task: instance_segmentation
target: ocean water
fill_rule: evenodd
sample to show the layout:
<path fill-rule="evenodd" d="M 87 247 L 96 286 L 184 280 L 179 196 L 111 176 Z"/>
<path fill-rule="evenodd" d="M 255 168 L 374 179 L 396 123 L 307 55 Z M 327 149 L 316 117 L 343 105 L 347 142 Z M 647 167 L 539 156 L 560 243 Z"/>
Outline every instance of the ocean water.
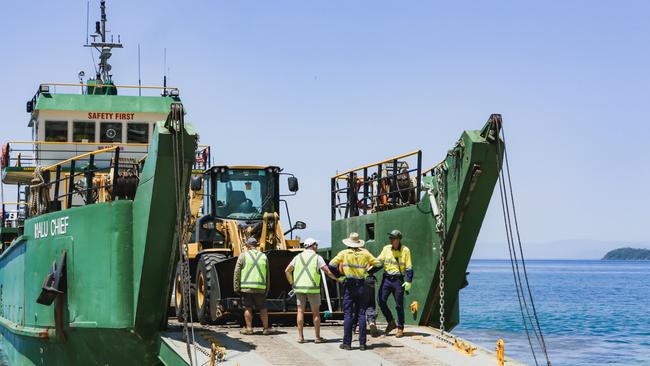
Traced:
<path fill-rule="evenodd" d="M 553 365 L 650 365 L 650 261 L 560 261 L 534 260 L 526 262 L 530 281 L 544 336 Z M 495 260 L 473 260 L 469 267 L 469 286 L 461 291 L 461 323 L 453 332 L 486 348 L 494 349 L 497 338 L 504 338 L 506 355 L 535 365 L 523 327 L 509 261 Z M 540 365 L 546 365 L 540 353 L 538 360 Z"/>

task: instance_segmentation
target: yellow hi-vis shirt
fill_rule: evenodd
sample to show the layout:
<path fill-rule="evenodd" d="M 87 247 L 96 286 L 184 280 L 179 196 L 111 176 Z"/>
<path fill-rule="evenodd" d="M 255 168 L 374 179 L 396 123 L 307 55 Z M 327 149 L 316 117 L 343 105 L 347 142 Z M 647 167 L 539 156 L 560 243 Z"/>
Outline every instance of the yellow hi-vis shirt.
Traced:
<path fill-rule="evenodd" d="M 371 266 L 379 267 L 382 263 L 368 251 L 364 249 L 356 250 L 349 248 L 341 251 L 330 261 L 330 265 L 338 267 L 340 263 L 343 268 L 343 273 L 346 278 L 362 279 L 366 278 L 367 268 Z"/>
<path fill-rule="evenodd" d="M 411 254 L 409 248 L 402 244 L 400 250 L 393 250 L 391 244 L 384 246 L 384 247 L 378 258 L 383 264 L 385 272 L 390 275 L 405 275 L 407 269 L 412 269 Z"/>

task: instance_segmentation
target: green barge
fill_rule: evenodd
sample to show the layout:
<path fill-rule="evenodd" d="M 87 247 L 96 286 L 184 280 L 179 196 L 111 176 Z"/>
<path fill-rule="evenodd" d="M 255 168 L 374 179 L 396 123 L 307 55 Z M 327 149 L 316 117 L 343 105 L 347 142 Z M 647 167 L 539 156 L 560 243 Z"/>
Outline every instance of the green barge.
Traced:
<path fill-rule="evenodd" d="M 197 135 L 191 126 L 184 123 L 185 114 L 176 88 L 158 87 L 160 96 L 121 95 L 117 93 L 133 88 L 114 85 L 108 62 L 112 50 L 123 46 L 106 39 L 104 1 L 102 1 L 102 22 L 98 22 L 96 42 L 87 45 L 100 51 L 99 69 L 95 76 L 78 84 L 40 84 L 36 93 L 26 104 L 33 140 L 4 143 L 2 147 L 1 166 L 3 194 L 15 189 L 16 199 L 2 202 L 0 257 L 0 348 L 6 355 L 10 365 L 162 365 L 166 347 L 160 335 L 166 325 L 173 276 L 178 256 L 181 206 L 188 194 L 190 176 L 198 158 L 207 159 L 205 151 L 197 155 Z"/>
<path fill-rule="evenodd" d="M 411 249 L 414 273 L 413 290 L 405 296 L 406 324 L 432 326 L 450 330 L 459 323 L 459 291 L 467 285 L 466 272 L 485 214 L 498 178 L 503 154 L 503 143 L 499 136 L 501 125 L 501 115 L 493 114 L 482 129 L 465 131 L 443 160 L 430 169 L 423 169 L 421 150 L 340 173 L 331 178 L 331 226 L 332 244 L 330 256 L 345 248 L 341 241 L 351 232 L 357 232 L 366 243 L 365 248 L 375 255 L 379 255 L 384 245 L 388 244 L 387 235 L 392 229 L 399 229 L 403 235 L 403 243 Z M 391 296 L 389 306 L 393 307 Z"/>

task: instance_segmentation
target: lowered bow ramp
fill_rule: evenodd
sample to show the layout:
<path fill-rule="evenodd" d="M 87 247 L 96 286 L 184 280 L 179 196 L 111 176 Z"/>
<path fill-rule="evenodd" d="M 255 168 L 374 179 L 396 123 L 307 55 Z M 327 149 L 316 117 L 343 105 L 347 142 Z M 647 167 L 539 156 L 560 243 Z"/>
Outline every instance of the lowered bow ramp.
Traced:
<path fill-rule="evenodd" d="M 171 278 L 174 272 L 177 249 L 176 241 L 178 237 L 176 218 L 176 203 L 177 189 L 184 193 L 180 196 L 186 196 L 196 145 L 196 133 L 187 124 L 181 136 L 184 141 L 182 155 L 175 158 L 172 132 L 168 129 L 172 121 L 157 123 L 160 133 L 155 135 L 153 147 L 160 151 L 151 151 L 142 173 L 139 188 L 133 204 L 133 236 L 135 320 L 134 324 L 136 329 L 142 336 L 149 337 L 156 331 L 165 319 L 170 291 Z M 175 177 L 175 164 L 180 164 L 180 187 L 169 177 Z M 175 162 L 179 158 L 184 160 Z"/>

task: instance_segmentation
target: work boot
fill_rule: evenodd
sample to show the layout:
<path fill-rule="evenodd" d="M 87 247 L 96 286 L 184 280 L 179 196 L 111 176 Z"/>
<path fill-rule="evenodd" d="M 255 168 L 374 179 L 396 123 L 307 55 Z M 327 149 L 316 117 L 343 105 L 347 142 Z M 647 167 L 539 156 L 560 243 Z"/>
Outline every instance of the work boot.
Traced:
<path fill-rule="evenodd" d="M 387 325 L 384 332 L 385 334 L 386 335 L 387 335 L 393 330 L 397 327 L 395 322 L 396 321 L 392 320 Z"/>
<path fill-rule="evenodd" d="M 399 338 L 403 337 L 404 333 L 403 329 L 399 328 L 398 328 L 396 332 L 396 338 Z"/>
<path fill-rule="evenodd" d="M 370 332 L 372 337 L 378 337 L 379 335 L 378 329 L 376 324 L 374 322 L 370 324 L 369 329 L 370 327 Z"/>
<path fill-rule="evenodd" d="M 345 350 L 351 350 L 351 346 L 350 345 L 340 344 L 339 347 L 340 349 Z"/>
<path fill-rule="evenodd" d="M 359 351 L 365 351 L 367 348 L 365 344 L 361 344 L 359 349 L 361 350 Z"/>

